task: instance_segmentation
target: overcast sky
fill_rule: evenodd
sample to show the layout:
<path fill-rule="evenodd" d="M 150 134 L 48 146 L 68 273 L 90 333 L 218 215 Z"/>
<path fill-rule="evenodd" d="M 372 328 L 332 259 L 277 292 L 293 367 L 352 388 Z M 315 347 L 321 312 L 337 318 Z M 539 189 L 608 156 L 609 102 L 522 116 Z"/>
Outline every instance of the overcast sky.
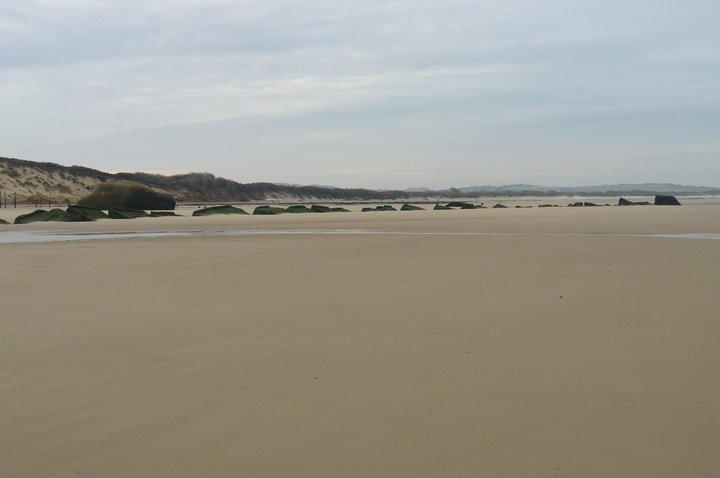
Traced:
<path fill-rule="evenodd" d="M 473 1 L 451 0 L 374 1 L 312 0 L 3 0 L 0 4 L 0 156 L 82 165 L 109 171 L 143 171 L 165 173 L 204 171 L 243 182 L 259 181 L 385 188 L 464 186 L 486 184 L 590 185 L 623 182 L 668 182 L 720 186 L 720 2 L 716 0 L 523 0 Z"/>

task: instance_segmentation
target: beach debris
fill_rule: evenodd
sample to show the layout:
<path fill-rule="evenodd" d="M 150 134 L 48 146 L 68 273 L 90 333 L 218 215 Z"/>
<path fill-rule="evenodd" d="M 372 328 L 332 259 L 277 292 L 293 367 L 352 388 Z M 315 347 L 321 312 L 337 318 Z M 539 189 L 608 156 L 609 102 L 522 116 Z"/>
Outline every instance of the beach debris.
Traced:
<path fill-rule="evenodd" d="M 74 205 L 70 205 L 72 206 L 68 206 L 66 212 L 71 213 L 77 214 L 84 217 L 88 218 L 88 220 L 105 219 L 109 216 L 104 212 L 102 210 L 93 208 Z"/>
<path fill-rule="evenodd" d="M 436 203 L 433 209 L 436 210 L 453 210 L 458 208 L 463 209 L 484 209 L 486 208 L 483 203 L 477 205 L 470 203 L 457 201 L 453 201 L 443 205 Z"/>
<path fill-rule="evenodd" d="M 400 210 L 403 211 L 409 211 L 424 210 L 424 208 L 415 205 L 407 204 L 407 203 L 402 205 Z"/>
<path fill-rule="evenodd" d="M 286 209 L 278 207 L 274 207 L 266 205 L 262 206 L 257 206 L 253 212 L 253 215 L 274 215 L 286 213 Z"/>
<path fill-rule="evenodd" d="M 222 205 L 218 206 L 214 206 L 200 209 L 194 211 L 192 215 L 196 216 L 223 215 L 234 214 L 247 215 L 248 213 L 242 209 L 229 205 Z"/>
<path fill-rule="evenodd" d="M 92 221 L 95 219 L 88 218 L 75 213 L 65 211 L 61 209 L 52 209 L 48 211 L 40 209 L 29 213 L 17 216 L 14 222 L 16 224 L 25 224 L 37 222 L 79 222 Z"/>
<path fill-rule="evenodd" d="M 181 217 L 182 215 L 177 214 L 173 211 L 152 211 L 148 214 L 152 217 Z"/>
<path fill-rule="evenodd" d="M 682 205 L 675 196 L 667 195 L 656 195 L 654 203 L 656 205 L 672 205 L 677 206 Z"/>
<path fill-rule="evenodd" d="M 148 217 L 150 216 L 146 211 L 142 210 L 127 209 L 111 208 L 108 212 L 108 217 L 112 219 L 132 219 L 142 217 Z"/>
<path fill-rule="evenodd" d="M 312 212 L 319 213 L 326 213 L 331 212 L 331 208 L 327 206 L 317 205 L 312 205 L 310 209 Z"/>
<path fill-rule="evenodd" d="M 621 197 L 618 201 L 618 206 L 636 206 L 651 205 L 651 203 L 646 201 L 644 201 L 634 202 Z"/>
<path fill-rule="evenodd" d="M 476 208 L 475 207 L 475 205 L 470 203 L 457 201 L 453 201 L 446 204 L 446 207 L 449 208 L 472 209 Z"/>
<path fill-rule="evenodd" d="M 362 209 L 362 212 L 385 211 L 396 211 L 398 210 L 394 207 L 390 205 L 379 205 L 374 208 L 367 207 Z"/>
<path fill-rule="evenodd" d="M 304 205 L 292 205 L 287 207 L 286 212 L 289 213 L 309 213 L 313 212 L 311 209 Z"/>
<path fill-rule="evenodd" d="M 313 205 L 309 208 L 304 205 L 292 205 L 284 209 L 280 207 L 265 205 L 256 207 L 253 213 L 255 215 L 274 215 L 286 213 L 318 213 L 341 212 L 351 212 L 343 207 L 331 207 L 319 205 Z"/>

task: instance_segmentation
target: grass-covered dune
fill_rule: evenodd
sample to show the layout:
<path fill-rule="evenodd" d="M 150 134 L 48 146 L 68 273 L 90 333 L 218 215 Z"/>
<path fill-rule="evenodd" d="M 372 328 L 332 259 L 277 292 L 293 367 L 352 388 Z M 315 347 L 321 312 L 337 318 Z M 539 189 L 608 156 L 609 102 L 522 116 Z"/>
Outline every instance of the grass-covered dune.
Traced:
<path fill-rule="evenodd" d="M 78 206 L 104 210 L 115 209 L 146 210 L 175 210 L 176 202 L 172 195 L 154 190 L 142 184 L 128 181 L 109 181 L 99 185 L 92 194 L 78 201 Z"/>

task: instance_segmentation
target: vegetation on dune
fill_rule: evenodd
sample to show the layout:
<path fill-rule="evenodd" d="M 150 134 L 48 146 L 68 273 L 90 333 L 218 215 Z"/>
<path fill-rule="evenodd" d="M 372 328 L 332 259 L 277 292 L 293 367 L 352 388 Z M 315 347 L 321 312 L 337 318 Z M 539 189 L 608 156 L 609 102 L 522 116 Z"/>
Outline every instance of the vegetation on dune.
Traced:
<path fill-rule="evenodd" d="M 487 197 L 520 197 L 524 196 L 547 197 L 568 195 L 573 196 L 627 196 L 711 194 L 720 194 L 720 188 L 666 184 L 627 184 L 564 188 L 547 188 L 529 185 L 480 186 L 434 190 L 424 188 L 403 191 L 397 190 L 382 191 L 359 188 L 344 189 L 325 186 L 304 186 L 277 184 L 265 182 L 253 183 L 242 183 L 205 173 L 191 173 L 168 176 L 138 172 L 132 173 L 126 172 L 113 174 L 81 166 L 63 166 L 55 163 L 39 162 L 0 157 L 0 187 L 10 192 L 17 192 L 18 203 L 46 203 L 52 200 L 73 202 L 96 189 L 101 190 L 108 184 L 127 182 L 139 183 L 151 190 L 160 191 L 183 202 L 225 203 L 292 198 L 303 201 L 380 201 L 448 198 L 448 200 Z M 174 209 L 169 203 L 158 207 L 152 204 L 112 203 L 79 203 L 79 205 L 105 210 L 113 207 L 150 210 Z"/>
<path fill-rule="evenodd" d="M 100 184 L 91 195 L 78 201 L 78 206 L 108 210 L 112 208 L 119 209 L 144 210 L 154 209 L 155 210 L 174 210 L 176 202 L 172 195 L 154 190 L 147 186 L 139 183 L 126 181 L 113 181 Z"/>
<path fill-rule="evenodd" d="M 13 158 L 0 157 L 0 162 L 5 166 L 6 170 L 3 174 L 14 175 L 19 175 L 16 170 L 23 168 L 35 169 L 47 172 L 55 172 L 62 175 L 71 176 L 73 175 L 78 176 L 89 177 L 104 181 L 111 179 L 114 175 L 90 168 L 79 166 L 64 166 L 59 164 L 48 162 L 38 162 Z"/>
<path fill-rule="evenodd" d="M 256 183 L 239 183 L 235 181 L 217 177 L 209 173 L 192 173 L 170 176 L 166 176 L 143 173 L 116 173 L 115 178 L 138 182 L 158 188 L 172 191 L 186 201 L 222 201 L 226 200 L 239 201 L 251 201 L 274 197 L 294 197 L 306 199 L 333 200 L 387 200 L 399 197 L 412 197 L 418 194 L 402 191 L 377 191 L 359 188 L 348 189 L 312 186 L 292 186 L 264 182 Z"/>

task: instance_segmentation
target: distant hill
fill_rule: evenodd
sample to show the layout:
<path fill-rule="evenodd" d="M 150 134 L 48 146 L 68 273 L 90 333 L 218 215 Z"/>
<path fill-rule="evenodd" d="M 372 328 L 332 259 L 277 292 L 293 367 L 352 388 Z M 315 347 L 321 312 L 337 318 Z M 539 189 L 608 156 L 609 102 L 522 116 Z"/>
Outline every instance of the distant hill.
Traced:
<path fill-rule="evenodd" d="M 586 195 L 604 195 L 613 196 L 621 194 L 630 195 L 643 195 L 666 194 L 684 195 L 701 194 L 720 194 L 720 188 L 716 187 L 696 186 L 689 186 L 665 183 L 644 183 L 640 184 L 622 184 L 591 186 L 567 187 L 547 187 L 535 185 L 519 184 L 514 184 L 499 186 L 472 186 L 459 188 L 460 191 L 468 193 L 486 192 L 499 193 L 523 193 L 527 194 L 536 193 L 555 195 L 567 195 L 571 194 Z"/>
<path fill-rule="evenodd" d="M 44 202 L 51 195 L 55 203 L 74 203 L 88 195 L 101 183 L 113 180 L 128 180 L 138 182 L 157 190 L 170 193 L 180 202 L 234 202 L 271 200 L 294 201 L 355 201 L 432 200 L 440 198 L 468 198 L 492 196 L 555 196 L 559 195 L 602 196 L 671 194 L 676 195 L 720 195 L 720 188 L 688 186 L 669 184 L 627 184 L 596 186 L 551 188 L 540 186 L 520 184 L 500 186 L 476 186 L 435 191 L 425 188 L 415 188 L 403 191 L 336 188 L 332 186 L 305 186 L 269 183 L 242 183 L 217 177 L 209 173 L 191 173 L 168 176 L 138 172 L 134 173 L 109 173 L 80 166 L 64 166 L 59 164 L 0 157 L 0 193 L 16 194 L 19 203 Z"/>

